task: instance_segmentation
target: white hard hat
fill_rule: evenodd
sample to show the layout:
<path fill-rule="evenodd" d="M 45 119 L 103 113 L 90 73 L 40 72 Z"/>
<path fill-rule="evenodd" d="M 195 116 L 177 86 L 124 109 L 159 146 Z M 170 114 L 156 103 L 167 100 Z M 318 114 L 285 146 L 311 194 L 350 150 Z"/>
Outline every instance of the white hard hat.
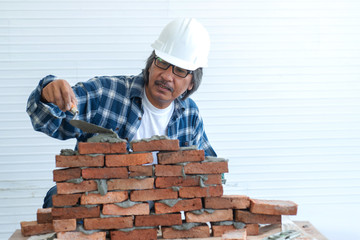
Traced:
<path fill-rule="evenodd" d="M 155 54 L 159 57 L 172 64 L 188 70 L 194 70 L 200 67 L 207 67 L 208 56 L 210 47 L 210 39 L 207 30 L 196 19 L 190 18 L 180 18 L 174 20 L 165 26 L 157 40 L 151 45 L 155 51 Z"/>

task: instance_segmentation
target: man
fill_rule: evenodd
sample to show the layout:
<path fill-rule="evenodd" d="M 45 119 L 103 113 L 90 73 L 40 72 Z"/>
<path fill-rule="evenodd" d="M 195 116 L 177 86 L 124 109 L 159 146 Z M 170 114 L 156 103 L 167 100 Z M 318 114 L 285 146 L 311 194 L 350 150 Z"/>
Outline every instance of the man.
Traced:
<path fill-rule="evenodd" d="M 199 88 L 202 77 L 202 68 L 206 66 L 210 44 L 208 33 L 202 25 L 194 19 L 177 19 L 166 25 L 159 37 L 152 45 L 154 50 L 148 59 L 145 68 L 141 74 L 136 76 L 107 76 L 97 77 L 71 87 L 66 80 L 58 79 L 54 76 L 50 75 L 41 80 L 38 86 L 31 94 L 28 101 L 27 110 L 35 130 L 43 132 L 54 138 L 62 139 L 77 138 L 77 141 L 85 141 L 94 134 L 85 133 L 69 124 L 73 116 L 69 111 L 73 105 L 77 106 L 79 111 L 78 118 L 85 121 L 110 129 L 117 133 L 119 137 L 129 141 L 137 139 L 148 138 L 154 135 L 165 135 L 172 139 L 178 139 L 181 147 L 195 145 L 200 149 L 204 149 L 206 155 L 216 156 L 216 154 L 208 141 L 198 109 L 195 103 L 188 97 Z M 56 193 L 56 188 L 52 188 L 48 193 L 44 201 L 43 208 L 52 206 L 51 195 Z"/>

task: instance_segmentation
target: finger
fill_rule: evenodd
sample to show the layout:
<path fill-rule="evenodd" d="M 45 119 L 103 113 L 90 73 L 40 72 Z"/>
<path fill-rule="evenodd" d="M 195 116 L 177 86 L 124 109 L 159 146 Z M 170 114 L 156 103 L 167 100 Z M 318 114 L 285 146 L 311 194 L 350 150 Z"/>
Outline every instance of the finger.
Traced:
<path fill-rule="evenodd" d="M 64 110 L 66 111 L 69 111 L 71 109 L 72 103 L 71 95 L 70 91 L 72 90 L 69 90 L 69 85 L 68 87 L 65 83 L 65 85 L 63 85 L 61 89 L 60 89 L 63 101 L 65 102 L 63 102 L 64 106 Z"/>

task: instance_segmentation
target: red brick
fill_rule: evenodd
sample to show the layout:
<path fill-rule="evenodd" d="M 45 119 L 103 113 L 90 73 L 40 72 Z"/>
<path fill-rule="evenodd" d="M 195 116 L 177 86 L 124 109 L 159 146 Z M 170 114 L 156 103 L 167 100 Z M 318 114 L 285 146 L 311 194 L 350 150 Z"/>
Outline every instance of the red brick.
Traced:
<path fill-rule="evenodd" d="M 258 214 L 252 213 L 248 211 L 244 210 L 236 210 L 234 211 L 235 217 L 234 215 L 234 220 L 239 222 L 248 223 L 268 224 L 277 224 L 281 223 L 281 215 L 272 215 Z"/>
<path fill-rule="evenodd" d="M 108 218 L 88 218 L 84 219 L 84 228 L 87 230 L 106 229 L 114 229 L 129 228 L 133 227 L 133 217 L 112 217 Z"/>
<path fill-rule="evenodd" d="M 179 165 L 155 165 L 155 176 L 183 176 L 183 166 Z"/>
<path fill-rule="evenodd" d="M 291 201 L 277 200 L 268 200 L 250 199 L 251 203 L 250 210 L 253 213 L 255 213 L 273 215 L 296 215 L 297 213 L 297 204 Z"/>
<path fill-rule="evenodd" d="M 153 165 L 146 165 L 144 166 L 129 166 L 129 175 L 130 177 L 141 176 L 153 176 Z"/>
<path fill-rule="evenodd" d="M 91 156 L 87 155 L 76 155 L 72 156 L 56 155 L 56 167 L 67 167 L 65 168 L 74 167 L 103 167 L 104 165 L 104 155 Z"/>
<path fill-rule="evenodd" d="M 108 167 L 113 167 L 130 166 L 148 164 L 153 162 L 153 156 L 151 152 L 149 153 L 136 153 L 126 154 L 110 155 L 106 155 L 105 159 L 105 165 Z"/>
<path fill-rule="evenodd" d="M 213 213 L 209 213 L 205 211 L 201 214 L 195 214 L 191 212 L 186 212 L 185 214 L 186 218 L 186 222 L 200 222 L 204 223 L 209 222 L 230 221 L 234 220 L 233 219 L 233 212 L 231 209 L 227 209 L 225 210 L 214 210 L 214 212 Z"/>
<path fill-rule="evenodd" d="M 224 195 L 220 197 L 215 197 L 205 198 L 204 204 L 205 208 L 222 209 L 245 209 L 249 208 L 250 204 L 250 200 L 248 196 L 242 195 Z"/>
<path fill-rule="evenodd" d="M 155 180 L 155 184 L 157 188 L 167 188 L 175 186 L 182 187 L 200 186 L 200 177 L 198 176 L 190 176 L 180 177 L 174 176 L 176 177 L 157 177 Z M 216 175 L 203 175 L 208 178 L 206 179 L 208 180 L 203 181 L 204 184 L 209 185 L 218 184 L 222 184 L 221 180 L 221 176 L 222 175 L 218 174 Z"/>
<path fill-rule="evenodd" d="M 97 153 L 101 154 L 120 153 L 126 153 L 127 151 L 127 143 L 125 142 L 112 143 L 106 142 L 79 142 L 78 146 L 78 150 L 80 154 L 93 154 Z"/>
<path fill-rule="evenodd" d="M 222 175 L 220 174 L 212 174 L 210 175 L 205 175 L 207 178 L 208 179 L 204 181 L 205 186 L 206 185 L 221 185 L 222 183 Z"/>
<path fill-rule="evenodd" d="M 210 231 L 208 226 L 206 225 L 202 226 L 197 226 L 192 228 L 188 230 L 176 230 L 170 227 L 168 227 L 162 228 L 163 238 L 166 239 L 174 239 L 193 238 L 206 238 L 210 237 Z"/>
<path fill-rule="evenodd" d="M 37 223 L 37 221 L 23 221 L 20 223 L 21 227 L 21 232 L 23 236 L 29 236 L 42 234 L 49 233 L 53 232 L 53 227 L 52 223 Z"/>
<path fill-rule="evenodd" d="M 52 221 L 52 213 L 51 215 L 52 208 L 39 208 L 37 211 L 37 222 L 40 223 L 51 223 Z"/>
<path fill-rule="evenodd" d="M 55 233 L 56 232 L 62 232 L 75 231 L 77 226 L 76 219 L 60 219 L 58 220 L 53 220 L 53 225 Z"/>
<path fill-rule="evenodd" d="M 80 206 L 82 207 L 78 207 L 58 208 L 54 208 L 52 209 L 52 213 L 53 219 L 70 219 L 74 218 L 79 219 L 84 218 L 99 217 L 100 215 L 100 208 L 99 206 L 87 208 L 88 207 L 84 207 Z"/>
<path fill-rule="evenodd" d="M 154 215 L 135 216 L 135 226 L 139 227 L 142 226 L 165 226 L 178 225 L 182 224 L 181 216 L 180 212 L 175 214 L 166 214 L 158 215 L 152 214 Z"/>
<path fill-rule="evenodd" d="M 178 192 L 174 191 L 171 189 L 152 189 L 150 190 L 139 190 L 133 191 L 130 193 L 130 197 L 131 201 L 152 201 L 166 199 L 177 199 L 178 197 Z"/>
<path fill-rule="evenodd" d="M 202 209 L 202 203 L 201 198 L 193 198 L 195 199 L 191 199 L 179 200 L 175 205 L 171 207 L 163 203 L 159 202 L 155 202 L 155 213 L 158 214 L 170 213 L 174 212 L 187 211 L 197 210 Z"/>
<path fill-rule="evenodd" d="M 154 185 L 154 178 L 150 178 L 138 179 L 133 178 L 131 179 L 115 179 L 109 180 L 107 181 L 108 189 L 109 190 L 126 190 L 145 189 L 152 189 Z"/>
<path fill-rule="evenodd" d="M 255 236 L 259 235 L 259 228 L 260 230 L 259 224 L 246 224 L 246 231 L 248 236 Z"/>
<path fill-rule="evenodd" d="M 246 229 L 236 229 L 238 230 L 231 231 L 226 233 L 222 235 L 221 239 L 224 240 L 246 240 L 247 238 L 247 234 Z"/>
<path fill-rule="evenodd" d="M 186 187 L 180 188 L 179 193 L 179 197 L 182 198 L 187 198 L 206 197 L 215 197 L 222 196 L 223 194 L 223 189 L 222 185 L 215 185 L 217 186 L 199 187 Z"/>
<path fill-rule="evenodd" d="M 70 183 L 64 182 L 58 183 L 56 184 L 57 188 L 57 193 L 60 194 L 65 194 L 80 193 L 84 192 L 93 191 L 97 190 L 97 184 L 95 181 L 91 180 L 87 180 L 80 183 Z"/>
<path fill-rule="evenodd" d="M 63 195 L 58 194 L 54 195 L 52 197 L 53 206 L 57 207 L 68 206 L 73 206 L 78 204 L 81 196 L 81 194 L 67 194 Z"/>
<path fill-rule="evenodd" d="M 159 164 L 173 164 L 187 162 L 195 162 L 202 161 L 205 159 L 204 150 L 184 150 L 186 151 L 168 152 L 158 153 L 157 155 Z"/>
<path fill-rule="evenodd" d="M 79 168 L 68 168 L 66 169 L 61 169 L 53 170 L 53 181 L 56 182 L 66 181 L 72 179 L 76 179 L 81 177 L 81 169 Z"/>
<path fill-rule="evenodd" d="M 149 215 L 150 211 L 149 204 L 147 203 L 138 203 L 140 204 L 135 204 L 134 206 L 126 208 L 118 206 L 119 205 L 113 204 L 105 204 L 103 207 L 102 213 L 105 215 L 125 215 L 123 216 L 132 215 Z"/>
<path fill-rule="evenodd" d="M 131 147 L 134 152 L 138 152 L 147 151 L 151 152 L 152 151 L 177 151 L 180 149 L 179 145 L 179 141 L 178 139 L 174 140 L 168 139 L 162 139 L 160 140 L 143 141 L 135 142 L 131 142 Z"/>
<path fill-rule="evenodd" d="M 157 238 L 157 229 L 155 228 L 151 229 L 137 229 L 129 232 L 117 231 L 112 231 L 110 232 L 111 236 L 111 240 L 156 240 Z"/>
<path fill-rule="evenodd" d="M 209 162 L 193 163 L 189 163 L 184 166 L 185 174 L 214 174 L 227 173 L 228 171 L 228 162 L 224 161 L 225 162 Z"/>
<path fill-rule="evenodd" d="M 85 234 L 81 232 L 60 232 L 58 233 L 57 234 L 57 239 L 66 240 L 75 240 L 73 239 L 80 240 L 106 240 L 106 232 L 97 232 L 90 234 Z"/>
<path fill-rule="evenodd" d="M 119 191 L 117 192 L 108 192 L 104 195 L 94 193 L 84 194 L 81 197 L 81 204 L 84 205 L 104 204 L 109 203 L 115 203 L 124 201 L 128 199 L 128 192 L 126 191 Z"/>
<path fill-rule="evenodd" d="M 236 228 L 232 225 L 213 225 L 211 226 L 212 230 L 212 236 L 215 237 L 220 237 L 225 233 L 227 232 L 236 230 Z"/>
<path fill-rule="evenodd" d="M 124 178 L 128 178 L 128 171 L 126 167 L 117 167 L 119 168 L 113 167 L 115 168 L 90 168 L 82 169 L 82 177 L 85 179 L 109 179 Z"/>

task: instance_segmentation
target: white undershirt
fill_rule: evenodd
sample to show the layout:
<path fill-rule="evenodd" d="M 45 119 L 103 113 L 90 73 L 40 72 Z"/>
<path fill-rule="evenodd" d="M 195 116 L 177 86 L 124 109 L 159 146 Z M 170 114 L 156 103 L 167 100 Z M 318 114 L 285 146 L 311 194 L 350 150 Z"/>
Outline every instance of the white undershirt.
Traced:
<path fill-rule="evenodd" d="M 142 117 L 140 126 L 137 131 L 135 135 L 134 140 L 142 139 L 145 138 L 149 138 L 155 135 L 167 135 L 167 126 L 173 113 L 174 109 L 174 103 L 172 102 L 167 108 L 163 109 L 159 109 L 152 105 L 148 99 L 144 90 L 143 95 L 142 93 L 143 99 L 142 104 L 144 112 Z M 155 156 L 153 164 L 157 164 L 157 160 Z M 153 155 L 156 156 L 156 154 Z"/>

